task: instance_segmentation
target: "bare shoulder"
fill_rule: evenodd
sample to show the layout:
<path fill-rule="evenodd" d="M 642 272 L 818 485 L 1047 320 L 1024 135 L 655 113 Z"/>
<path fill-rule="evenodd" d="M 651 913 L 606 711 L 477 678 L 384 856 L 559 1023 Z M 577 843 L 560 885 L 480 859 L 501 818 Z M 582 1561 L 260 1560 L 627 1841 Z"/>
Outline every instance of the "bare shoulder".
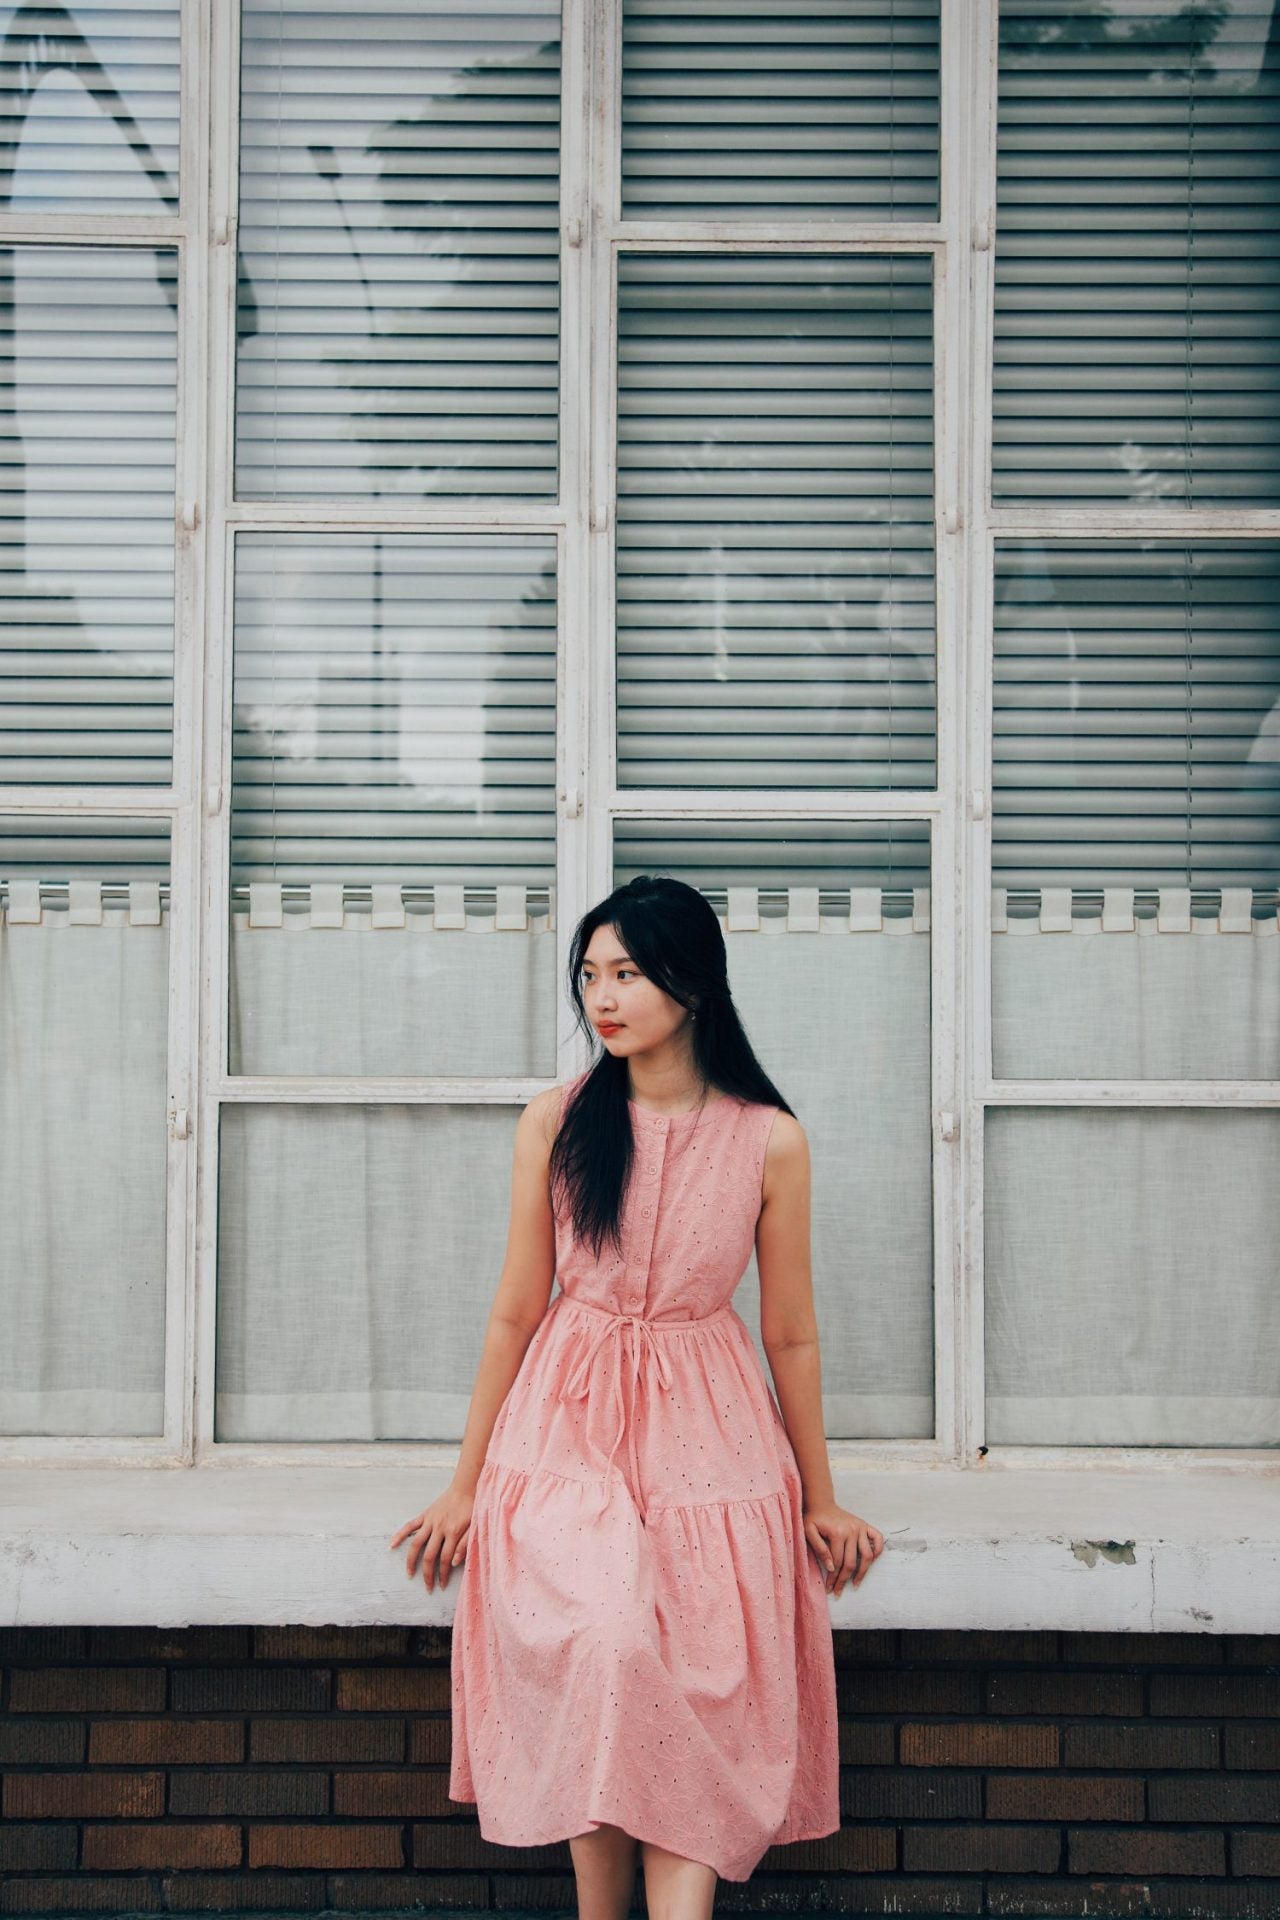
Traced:
<path fill-rule="evenodd" d="M 776 1114 L 769 1134 L 764 1165 L 766 1183 L 778 1176 L 784 1178 L 805 1171 L 809 1163 L 809 1150 L 806 1132 L 794 1115 L 779 1110 Z"/>
<path fill-rule="evenodd" d="M 549 1151 L 558 1128 L 561 1103 L 565 1090 L 564 1086 L 554 1086 L 533 1096 L 524 1107 L 518 1128 L 531 1140 L 536 1140 L 544 1144 Z"/>

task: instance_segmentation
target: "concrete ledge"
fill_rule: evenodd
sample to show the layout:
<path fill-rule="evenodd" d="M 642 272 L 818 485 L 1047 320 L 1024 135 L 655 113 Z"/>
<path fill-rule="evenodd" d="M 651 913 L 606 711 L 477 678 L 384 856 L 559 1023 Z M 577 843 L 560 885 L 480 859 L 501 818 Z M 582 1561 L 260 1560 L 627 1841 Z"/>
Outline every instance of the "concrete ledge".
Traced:
<path fill-rule="evenodd" d="M 897 1469 L 837 1474 L 837 1499 L 886 1533 L 886 1550 L 864 1581 L 829 1600 L 833 1626 L 843 1628 L 1049 1629 L 1258 1633 L 1280 1631 L 1280 1481 L 1275 1475 Z M 189 1470 L 25 1467 L 0 1471 L 0 1622 L 7 1624 L 449 1624 L 464 1567 L 433 1593 L 406 1576 L 404 1548 L 389 1550 L 390 1536 L 446 1483 L 450 1468 L 434 1463 L 423 1470 L 373 1467 L 213 1466 Z"/>

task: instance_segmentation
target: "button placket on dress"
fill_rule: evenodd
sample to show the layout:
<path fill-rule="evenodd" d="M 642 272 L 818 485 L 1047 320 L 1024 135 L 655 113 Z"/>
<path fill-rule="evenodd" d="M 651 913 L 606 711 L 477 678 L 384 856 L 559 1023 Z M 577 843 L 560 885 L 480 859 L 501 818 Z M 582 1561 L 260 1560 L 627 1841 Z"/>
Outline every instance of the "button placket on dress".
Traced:
<path fill-rule="evenodd" d="M 626 1434 L 631 1475 L 631 1491 L 643 1522 L 645 1511 L 641 1494 L 635 1412 L 636 1393 L 642 1381 L 653 1377 L 662 1389 L 670 1388 L 672 1374 L 660 1340 L 643 1313 L 657 1220 L 657 1200 L 669 1138 L 668 1117 L 648 1114 L 638 1132 L 634 1169 L 639 1205 L 630 1212 L 630 1231 L 625 1257 L 625 1311 L 610 1314 L 560 1389 L 562 1399 L 589 1398 L 596 1357 L 606 1352 L 611 1370 L 610 1393 L 618 1418 L 601 1482 L 606 1505 L 615 1452 Z M 630 1352 L 631 1420 L 623 1387 L 624 1360 Z"/>

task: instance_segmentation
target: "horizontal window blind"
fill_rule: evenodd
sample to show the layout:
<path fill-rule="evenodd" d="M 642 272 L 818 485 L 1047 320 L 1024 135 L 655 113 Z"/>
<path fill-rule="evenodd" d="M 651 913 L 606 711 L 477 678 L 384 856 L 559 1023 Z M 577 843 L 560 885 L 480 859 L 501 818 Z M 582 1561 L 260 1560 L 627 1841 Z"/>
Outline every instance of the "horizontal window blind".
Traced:
<path fill-rule="evenodd" d="M 1280 253 L 1277 249 L 1277 206 L 1280 201 L 1280 30 L 1272 0 L 1238 0 L 1234 5 L 1115 11 L 1081 1 L 1000 0 L 993 483 L 997 499 L 1070 503 L 1108 499 L 1136 506 L 1280 502 Z"/>
<path fill-rule="evenodd" d="M 555 595 L 553 540 L 543 536 L 488 536 L 242 533 L 236 543 L 232 840 L 233 906 L 246 906 L 250 882 L 375 881 L 551 884 L 554 874 Z"/>
<path fill-rule="evenodd" d="M 797 217 L 930 220 L 937 215 L 939 96 L 939 12 L 937 0 L 883 0 L 851 8 L 846 1 L 704 0 L 691 9 L 664 0 L 623 0 L 622 179 L 624 217 L 713 219 Z"/>
<path fill-rule="evenodd" d="M 881 889 L 887 898 L 898 895 L 909 909 L 912 891 L 930 886 L 929 825 L 913 820 L 846 822 L 826 820 L 643 820 L 620 818 L 613 823 L 616 878 L 623 882 L 643 873 L 669 873 L 704 892 L 722 912 L 728 888 L 754 888 L 766 908 L 772 895 L 784 902 L 788 889 L 807 887 L 833 897 L 851 886 Z"/>
<path fill-rule="evenodd" d="M 0 5 L 0 210 L 21 213 L 153 214 L 178 212 L 180 7 L 177 0 L 131 0 L 130 4 L 105 4 L 98 0 L 74 0 L 74 5 Z"/>
<path fill-rule="evenodd" d="M 173 249 L 21 244 L 0 251 L 0 510 L 0 761 L 7 783 L 164 784 L 170 779 L 173 681 L 176 346 L 176 256 Z"/>
<path fill-rule="evenodd" d="M 236 487 L 241 498 L 554 496 L 557 489 L 559 16 L 546 0 L 467 7 L 388 0 L 367 14 L 294 0 L 244 0 L 242 51 Z"/>
<path fill-rule="evenodd" d="M 828 788 L 932 784 L 934 760 L 931 265 L 917 257 L 622 254 L 619 263 L 617 598 L 619 774 L 624 785 Z"/>
<path fill-rule="evenodd" d="M 1280 542 L 1236 540 L 1141 541 L 997 541 L 995 615 L 993 881 L 1012 890 L 1059 886 L 1099 889 L 1105 885 L 1274 888 L 1280 881 Z"/>

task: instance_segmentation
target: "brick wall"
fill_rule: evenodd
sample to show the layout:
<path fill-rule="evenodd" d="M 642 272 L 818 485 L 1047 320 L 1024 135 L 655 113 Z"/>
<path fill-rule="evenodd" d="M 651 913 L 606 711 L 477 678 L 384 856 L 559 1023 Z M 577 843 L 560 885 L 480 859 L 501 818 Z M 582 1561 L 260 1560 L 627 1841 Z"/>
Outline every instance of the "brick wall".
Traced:
<path fill-rule="evenodd" d="M 448 1802 L 449 1634 L 432 1628 L 214 1628 L 180 1630 L 63 1628 L 0 1629 L 0 1911 L 7 1914 L 454 1909 L 576 1909 L 569 1846 L 515 1851 L 482 1842 L 473 1815 Z M 719 1883 L 718 1907 L 855 1914 L 1204 1915 L 1280 1920 L 1280 1636 L 905 1632 L 838 1632 L 843 1826 L 838 1836 L 771 1850 L 748 1883 Z"/>

